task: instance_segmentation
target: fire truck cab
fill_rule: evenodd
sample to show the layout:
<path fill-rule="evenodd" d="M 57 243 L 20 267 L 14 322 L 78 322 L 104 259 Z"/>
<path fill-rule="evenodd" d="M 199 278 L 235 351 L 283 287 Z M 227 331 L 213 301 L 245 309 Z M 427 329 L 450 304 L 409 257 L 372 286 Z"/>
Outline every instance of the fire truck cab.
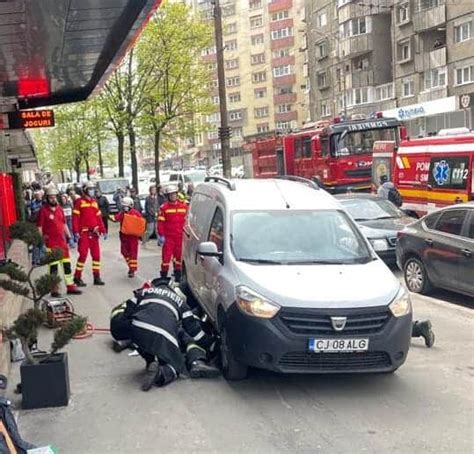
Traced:
<path fill-rule="evenodd" d="M 456 129 L 450 130 L 442 130 L 435 136 L 401 141 L 398 150 L 394 142 L 379 142 L 374 145 L 372 176 L 373 186 L 378 186 L 381 175 L 386 175 L 395 185 L 403 197 L 403 209 L 413 211 L 421 215 L 452 204 L 466 202 L 474 199 L 474 134 L 467 129 Z"/>
<path fill-rule="evenodd" d="M 299 130 L 283 135 L 273 135 L 261 137 L 256 136 L 246 139 L 246 149 L 252 153 L 253 171 L 255 178 L 266 178 L 278 175 L 294 175 L 314 180 L 322 187 L 333 193 L 344 192 L 348 190 L 370 190 L 373 146 L 376 141 L 385 140 L 398 144 L 400 140 L 400 123 L 397 119 L 389 118 L 375 118 L 370 120 L 332 121 L 321 121 L 307 125 Z"/>

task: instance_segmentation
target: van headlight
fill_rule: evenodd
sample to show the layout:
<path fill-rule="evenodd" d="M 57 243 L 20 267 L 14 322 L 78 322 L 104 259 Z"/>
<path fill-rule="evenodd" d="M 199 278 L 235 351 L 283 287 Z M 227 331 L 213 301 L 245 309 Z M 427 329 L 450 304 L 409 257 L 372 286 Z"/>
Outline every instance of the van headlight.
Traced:
<path fill-rule="evenodd" d="M 245 286 L 239 286 L 236 288 L 237 300 L 237 304 L 242 311 L 248 315 L 260 318 L 269 319 L 274 317 L 280 309 L 280 306 Z"/>
<path fill-rule="evenodd" d="M 389 308 L 393 315 L 398 318 L 407 315 L 412 312 L 411 300 L 408 293 L 404 287 L 401 285 L 397 295 L 389 306 Z"/>
<path fill-rule="evenodd" d="M 369 240 L 373 247 L 376 252 L 387 251 L 389 248 L 387 240 L 384 238 L 380 238 L 378 239 L 371 239 Z"/>

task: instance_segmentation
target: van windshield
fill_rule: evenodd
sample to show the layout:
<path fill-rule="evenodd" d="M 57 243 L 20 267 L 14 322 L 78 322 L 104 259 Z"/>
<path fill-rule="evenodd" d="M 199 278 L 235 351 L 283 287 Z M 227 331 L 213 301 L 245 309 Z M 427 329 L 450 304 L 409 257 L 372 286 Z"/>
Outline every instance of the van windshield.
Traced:
<path fill-rule="evenodd" d="M 232 217 L 232 250 L 237 260 L 251 263 L 300 264 L 324 263 L 331 264 L 345 264 L 366 263 L 372 260 L 371 254 L 361 235 L 345 213 L 337 210 L 311 211 L 287 211 L 247 212 L 235 212 Z"/>
<path fill-rule="evenodd" d="M 123 189 L 126 189 L 129 185 L 129 183 L 127 179 L 118 179 L 114 180 L 99 180 L 96 182 L 97 186 L 103 194 L 113 194 L 119 187 Z"/>

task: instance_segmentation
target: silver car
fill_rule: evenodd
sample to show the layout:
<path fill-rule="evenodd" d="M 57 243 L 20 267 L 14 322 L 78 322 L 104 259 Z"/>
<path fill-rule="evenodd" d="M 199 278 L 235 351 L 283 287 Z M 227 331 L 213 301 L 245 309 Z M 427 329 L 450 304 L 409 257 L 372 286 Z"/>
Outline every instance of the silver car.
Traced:
<path fill-rule="evenodd" d="M 357 226 L 335 199 L 323 190 L 316 190 L 297 182 L 270 179 L 229 181 L 219 177 L 209 177 L 194 192 L 184 233 L 183 287 L 194 296 L 210 318 L 221 337 L 221 352 L 224 376 L 229 380 L 246 378 L 248 366 L 290 373 L 325 373 L 392 372 L 402 365 L 406 359 L 410 343 L 412 312 L 410 300 L 406 291 L 376 254 Z"/>

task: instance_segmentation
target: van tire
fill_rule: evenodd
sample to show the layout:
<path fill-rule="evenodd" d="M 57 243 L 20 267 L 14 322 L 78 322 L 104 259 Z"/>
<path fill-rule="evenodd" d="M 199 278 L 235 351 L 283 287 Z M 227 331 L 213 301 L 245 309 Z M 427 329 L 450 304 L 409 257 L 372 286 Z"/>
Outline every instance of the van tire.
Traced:
<path fill-rule="evenodd" d="M 237 381 L 246 379 L 248 374 L 248 366 L 245 365 L 237 361 L 234 357 L 228 343 L 228 335 L 227 330 L 225 324 L 222 327 L 220 334 L 221 341 L 220 346 L 221 357 L 222 371 L 224 378 L 229 381 Z"/>
<path fill-rule="evenodd" d="M 409 291 L 416 293 L 423 294 L 427 294 L 431 291 L 433 286 L 430 281 L 425 267 L 423 263 L 419 258 L 412 256 L 407 259 L 404 264 L 403 270 L 404 274 L 405 283 Z"/>

